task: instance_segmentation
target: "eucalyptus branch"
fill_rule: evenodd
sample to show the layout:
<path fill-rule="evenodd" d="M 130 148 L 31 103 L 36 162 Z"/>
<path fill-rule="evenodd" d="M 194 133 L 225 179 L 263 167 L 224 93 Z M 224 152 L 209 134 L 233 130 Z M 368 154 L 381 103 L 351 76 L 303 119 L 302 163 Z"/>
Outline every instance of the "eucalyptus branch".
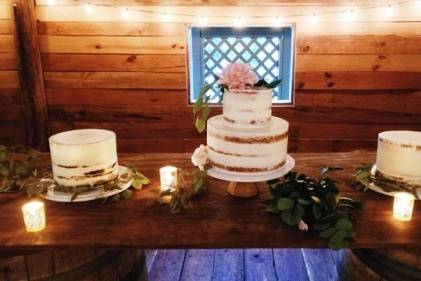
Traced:
<path fill-rule="evenodd" d="M 321 174 L 319 180 L 314 180 L 303 174 L 298 174 L 294 172 L 290 172 L 281 179 L 271 180 L 268 183 L 272 198 L 265 202 L 266 210 L 271 213 L 279 215 L 282 221 L 290 226 L 303 224 L 308 225 L 311 231 L 317 232 L 320 237 L 328 240 L 329 247 L 336 249 L 348 247 L 350 242 L 355 234 L 349 209 L 357 208 L 361 208 L 361 204 L 348 197 L 341 197 L 340 192 L 336 185 L 335 181 L 326 175 L 341 168 L 326 167 L 321 170 Z"/>

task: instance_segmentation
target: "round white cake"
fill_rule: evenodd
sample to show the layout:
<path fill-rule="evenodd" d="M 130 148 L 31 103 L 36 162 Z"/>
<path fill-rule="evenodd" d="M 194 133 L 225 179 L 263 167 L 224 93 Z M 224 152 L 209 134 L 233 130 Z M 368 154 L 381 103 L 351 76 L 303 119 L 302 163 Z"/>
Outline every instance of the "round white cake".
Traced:
<path fill-rule="evenodd" d="M 285 163 L 287 154 L 288 134 L 289 124 L 286 120 L 271 116 L 272 90 L 248 90 L 227 92 L 224 94 L 223 109 L 223 114 L 210 118 L 207 123 L 207 141 L 209 162 L 212 166 L 223 170 L 235 172 L 252 173 L 267 172 L 281 168 Z"/>
<path fill-rule="evenodd" d="M 379 185 L 385 185 L 398 186 L 406 189 L 413 190 L 421 187 L 421 132 L 413 131 L 387 131 L 379 134 L 378 139 L 378 143 L 376 165 L 376 180 Z"/>
<path fill-rule="evenodd" d="M 114 132 L 100 129 L 82 129 L 63 132 L 52 136 L 49 139 L 53 176 L 57 184 L 64 186 L 76 186 L 87 185 L 94 186 L 98 184 L 113 180 L 118 177 L 118 163 L 116 143 L 116 136 Z"/>

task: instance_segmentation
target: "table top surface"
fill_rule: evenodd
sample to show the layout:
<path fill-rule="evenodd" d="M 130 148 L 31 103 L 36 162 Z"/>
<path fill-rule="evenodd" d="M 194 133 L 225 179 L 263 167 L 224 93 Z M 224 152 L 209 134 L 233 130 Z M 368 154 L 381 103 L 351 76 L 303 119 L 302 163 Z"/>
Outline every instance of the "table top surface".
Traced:
<path fill-rule="evenodd" d="M 0 248 L 23 249 L 66 247 L 92 247 L 115 248 L 135 247 L 146 248 L 307 248 L 326 247 L 326 241 L 318 237 L 315 233 L 298 231 L 297 227 L 287 226 L 276 216 L 266 212 L 261 202 L 270 197 L 266 183 L 259 184 L 260 195 L 256 198 L 246 199 L 233 198 L 226 193 L 227 182 L 210 179 L 210 187 L 206 195 L 194 199 L 192 209 L 172 216 L 167 205 L 161 206 L 157 204 L 156 199 L 159 188 L 159 167 L 169 165 L 187 169 L 193 169 L 190 160 L 190 154 L 125 154 L 119 156 L 119 161 L 131 164 L 140 169 L 153 182 L 140 191 L 135 191 L 131 199 L 102 205 L 98 202 L 74 203 L 66 203 L 46 202 L 47 228 L 34 234 L 25 231 L 20 207 L 29 199 L 23 194 L 0 194 Z M 296 161 L 296 171 L 317 177 L 321 167 L 326 165 L 344 168 L 330 176 L 337 180 L 343 196 L 348 196 L 364 202 L 363 210 L 357 212 L 356 230 L 358 234 L 350 247 L 359 248 L 380 248 L 384 247 L 421 246 L 421 204 L 416 202 L 412 220 L 408 222 L 400 222 L 392 219 L 392 210 L 393 198 L 370 191 L 364 193 L 357 191 L 350 187 L 356 167 L 363 163 L 373 163 L 376 155 L 372 152 L 359 151 L 350 153 L 304 153 L 291 154 Z M 49 155 L 44 155 L 45 165 L 49 165 Z"/>

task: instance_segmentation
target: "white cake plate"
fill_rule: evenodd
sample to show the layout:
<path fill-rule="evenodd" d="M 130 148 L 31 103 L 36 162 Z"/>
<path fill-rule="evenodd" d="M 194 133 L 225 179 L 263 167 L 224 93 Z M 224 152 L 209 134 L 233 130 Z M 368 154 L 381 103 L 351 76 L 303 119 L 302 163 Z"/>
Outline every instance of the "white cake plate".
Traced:
<path fill-rule="evenodd" d="M 108 197 L 115 195 L 126 190 L 131 187 L 132 180 L 120 186 L 120 189 L 116 189 L 108 191 L 104 191 L 102 187 L 97 189 L 81 193 L 72 201 L 72 194 L 56 191 L 52 189 L 48 190 L 47 193 L 40 195 L 45 199 L 56 202 L 82 202 L 91 201 Z M 123 174 L 129 171 L 129 168 L 119 165 L 119 178 Z"/>
<path fill-rule="evenodd" d="M 268 172 L 248 173 L 244 173 L 227 171 L 214 167 L 210 168 L 207 173 L 211 177 L 227 181 L 238 182 L 261 182 L 279 178 L 285 175 L 294 168 L 295 164 L 295 160 L 288 154 L 286 158 L 286 163 L 280 168 L 276 170 Z"/>
<path fill-rule="evenodd" d="M 384 190 L 380 187 L 376 185 L 373 183 L 372 183 L 368 186 L 368 190 L 369 189 L 375 192 L 385 195 L 389 196 L 394 197 L 395 192 L 388 192 Z M 421 191 L 419 188 L 417 191 L 417 198 L 414 199 L 417 200 L 421 200 L 421 199 L 418 198 L 421 198 Z M 373 165 L 371 172 L 372 176 L 374 176 L 376 171 L 376 165 Z"/>

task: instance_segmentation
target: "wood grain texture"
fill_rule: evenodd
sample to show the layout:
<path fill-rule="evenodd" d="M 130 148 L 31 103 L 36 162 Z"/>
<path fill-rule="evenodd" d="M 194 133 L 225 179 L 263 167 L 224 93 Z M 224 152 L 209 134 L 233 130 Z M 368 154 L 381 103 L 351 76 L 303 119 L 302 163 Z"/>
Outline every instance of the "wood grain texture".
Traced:
<path fill-rule="evenodd" d="M 48 112 L 45 92 L 44 77 L 40 53 L 39 38 L 37 33 L 35 9 L 35 3 L 31 0 L 19 0 L 13 7 L 16 36 L 17 52 L 19 55 L 19 82 L 22 95 L 27 143 L 27 145 L 43 150 L 47 150 L 48 118 Z"/>
<path fill-rule="evenodd" d="M 19 83 L 18 72 L 16 71 L 0 71 L 0 89 L 3 90 L 7 90 L 16 89 L 19 87 Z"/>
<path fill-rule="evenodd" d="M 0 19 L 0 35 L 9 35 L 13 34 L 13 25 L 11 20 L 9 19 Z"/>
<path fill-rule="evenodd" d="M 179 280 L 186 253 L 186 250 L 164 250 L 158 252 L 157 256 L 155 257 L 155 261 L 152 267 L 148 277 L 148 281 L 166 281 Z"/>
<path fill-rule="evenodd" d="M 131 22 L 93 22 L 89 24 L 82 22 L 70 22 L 72 21 L 59 22 L 39 21 L 38 28 L 38 33 L 41 35 L 66 36 L 82 35 L 101 36 L 177 36 L 186 36 L 186 25 L 182 23 L 153 23 Z"/>
<path fill-rule="evenodd" d="M 200 280 L 206 281 L 210 281 L 214 280 L 213 277 L 213 271 L 214 267 L 215 257 L 216 250 L 191 249 L 186 251 L 186 255 L 184 261 L 184 263 L 181 276 L 179 280 L 182 281 Z"/>
<path fill-rule="evenodd" d="M 302 253 L 306 266 L 310 280 L 319 281 L 333 281 L 338 280 L 338 274 L 334 262 L 328 249 L 324 250 L 316 249 L 302 249 Z M 323 270 L 319 270 L 321 265 L 322 265 Z"/>
<path fill-rule="evenodd" d="M 244 249 L 219 249 L 221 250 L 216 250 L 214 263 L 213 270 L 214 270 L 213 275 L 215 281 L 224 281 L 241 280 L 245 280 L 244 277 L 245 276 L 244 272 Z"/>
<path fill-rule="evenodd" d="M 14 53 L 0 53 L 0 71 L 6 70 L 7 71 L 13 70 L 17 70 L 17 63 L 16 54 Z"/>
<path fill-rule="evenodd" d="M 2 42 L 0 45 L 0 53 L 14 52 L 15 50 L 14 35 L 0 35 L 0 42 Z"/>
<path fill-rule="evenodd" d="M 164 72 L 160 73 L 142 72 L 45 72 L 45 83 L 48 88 L 74 88 L 119 89 L 186 89 L 186 73 L 170 73 Z"/>
<path fill-rule="evenodd" d="M 307 272 L 302 253 L 299 249 L 273 249 L 274 262 L 278 280 L 287 281 L 293 281 L 297 280 L 304 281 L 310 281 Z M 325 265 L 320 264 L 319 266 L 323 266 L 323 269 Z"/>
<path fill-rule="evenodd" d="M 190 160 L 190 154 L 150 154 L 124 155 L 120 154 L 120 161 L 133 164 L 151 179 L 152 183 L 140 192 L 135 192 L 132 199 L 99 206 L 97 202 L 68 204 L 64 205 L 46 201 L 47 228 L 35 235 L 25 232 L 19 207 L 28 199 L 22 194 L 3 194 L 1 198 L 0 213 L 1 248 L 35 248 L 50 247 L 81 246 L 100 247 L 184 248 L 220 248 L 243 247 L 261 248 L 272 247 L 326 247 L 325 241 L 306 232 L 301 232 L 294 227 L 282 225 L 278 217 L 267 213 L 262 206 L 262 201 L 269 197 L 268 190 L 263 183 L 260 187 L 260 197 L 249 200 L 234 200 L 227 196 L 223 182 L 209 178 L 211 186 L 208 194 L 195 200 L 194 208 L 188 212 L 173 216 L 168 216 L 168 207 L 156 205 L 156 192 L 159 188 L 159 175 L 158 168 L 164 165 L 173 165 L 186 169 L 193 169 Z M 349 196 L 364 202 L 364 209 L 356 214 L 356 241 L 350 245 L 357 248 L 401 247 L 405 246 L 412 247 L 421 246 L 419 227 L 421 220 L 421 205 L 415 204 L 412 221 L 403 223 L 392 220 L 392 198 L 371 192 L 363 193 L 355 191 L 346 183 L 353 179 L 355 168 L 363 160 L 370 164 L 375 158 L 375 154 L 362 151 L 352 153 L 300 154 L 292 154 L 296 161 L 296 170 L 311 176 L 318 175 L 320 168 L 326 164 L 345 169 L 331 176 L 337 180 L 344 196 Z M 163 257 L 168 261 L 175 262 L 174 268 L 184 259 L 184 251 L 172 258 Z M 50 167 L 49 156 L 45 155 L 44 167 Z"/>
<path fill-rule="evenodd" d="M 184 37 L 127 37 L 122 40 L 121 38 L 114 36 L 70 36 L 50 36 L 40 35 L 40 44 L 41 52 L 46 53 L 86 53 L 109 54 L 184 54 L 186 50 L 186 41 Z"/>
<path fill-rule="evenodd" d="M 156 72 L 161 73 L 163 72 L 186 73 L 186 59 L 185 55 L 114 55 L 92 54 L 42 54 L 44 70 L 48 72 L 55 71 L 125 71 Z"/>
<path fill-rule="evenodd" d="M 272 249 L 245 249 L 244 254 L 245 280 L 256 281 L 262 280 L 273 281 L 277 281 L 276 274 L 274 267 L 274 263 Z"/>

